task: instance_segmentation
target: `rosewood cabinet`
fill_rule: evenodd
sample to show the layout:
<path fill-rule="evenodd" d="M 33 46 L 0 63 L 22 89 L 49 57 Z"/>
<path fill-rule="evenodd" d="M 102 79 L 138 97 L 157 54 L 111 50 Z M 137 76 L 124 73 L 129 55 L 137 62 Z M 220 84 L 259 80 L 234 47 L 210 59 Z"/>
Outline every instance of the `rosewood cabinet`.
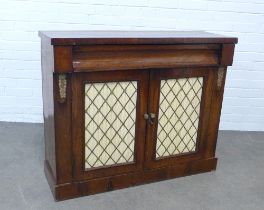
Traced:
<path fill-rule="evenodd" d="M 45 154 L 45 173 L 54 196 L 56 200 L 60 200 L 107 191 L 182 176 L 215 170 L 217 162 L 215 151 L 227 66 L 232 65 L 234 46 L 237 42 L 237 38 L 222 36 L 204 32 L 146 32 L 104 31 L 40 32 L 41 42 L 44 116 Z"/>

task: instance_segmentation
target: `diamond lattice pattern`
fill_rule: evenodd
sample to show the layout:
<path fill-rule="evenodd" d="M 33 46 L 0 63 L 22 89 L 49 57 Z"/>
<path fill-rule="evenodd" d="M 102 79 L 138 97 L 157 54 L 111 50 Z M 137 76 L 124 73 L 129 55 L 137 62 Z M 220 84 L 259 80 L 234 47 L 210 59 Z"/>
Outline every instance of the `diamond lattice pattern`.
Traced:
<path fill-rule="evenodd" d="M 199 121 L 200 109 L 200 105 L 202 92 L 203 82 L 203 77 L 193 77 L 191 78 L 171 79 L 165 80 L 161 80 L 161 84 L 159 104 L 159 116 L 157 134 L 156 154 L 156 158 L 163 158 L 168 156 L 187 153 L 192 152 L 196 150 L 196 145 L 198 125 Z"/>
<path fill-rule="evenodd" d="M 126 82 L 91 83 L 85 84 L 85 168 L 87 169 L 96 167 L 109 166 L 109 165 L 129 163 L 134 161 L 135 128 L 136 112 L 137 88 L 137 81 L 130 81 Z"/>

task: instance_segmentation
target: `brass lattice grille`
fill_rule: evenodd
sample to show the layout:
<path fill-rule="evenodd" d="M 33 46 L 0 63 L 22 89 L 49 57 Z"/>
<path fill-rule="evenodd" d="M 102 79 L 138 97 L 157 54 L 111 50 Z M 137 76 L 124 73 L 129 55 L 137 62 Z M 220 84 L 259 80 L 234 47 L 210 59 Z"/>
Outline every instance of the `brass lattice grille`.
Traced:
<path fill-rule="evenodd" d="M 134 158 L 135 130 L 136 111 L 137 89 L 137 81 L 130 81 L 126 82 L 91 83 L 85 84 L 85 168 L 91 168 L 110 165 L 133 162 Z"/>
<path fill-rule="evenodd" d="M 161 80 L 160 91 L 158 124 L 157 135 L 156 154 L 156 158 L 161 158 L 173 155 L 181 154 L 195 151 L 196 147 L 197 133 L 199 120 L 201 99 L 203 83 L 203 78 L 199 77 L 195 78 L 191 78 L 171 79 L 165 80 Z"/>

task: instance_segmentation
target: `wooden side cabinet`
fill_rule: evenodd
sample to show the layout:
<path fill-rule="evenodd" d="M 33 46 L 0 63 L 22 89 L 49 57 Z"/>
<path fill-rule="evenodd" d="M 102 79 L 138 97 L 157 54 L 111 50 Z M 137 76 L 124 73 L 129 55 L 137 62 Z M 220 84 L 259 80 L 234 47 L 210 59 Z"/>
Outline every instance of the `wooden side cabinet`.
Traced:
<path fill-rule="evenodd" d="M 60 200 L 108 191 L 151 182 L 215 170 L 217 162 L 215 151 L 227 66 L 232 65 L 234 46 L 237 42 L 237 38 L 227 37 L 204 32 L 144 32 L 106 31 L 77 31 L 75 32 L 40 32 L 41 41 L 44 117 L 45 151 L 45 173 L 54 196 L 56 200 Z"/>

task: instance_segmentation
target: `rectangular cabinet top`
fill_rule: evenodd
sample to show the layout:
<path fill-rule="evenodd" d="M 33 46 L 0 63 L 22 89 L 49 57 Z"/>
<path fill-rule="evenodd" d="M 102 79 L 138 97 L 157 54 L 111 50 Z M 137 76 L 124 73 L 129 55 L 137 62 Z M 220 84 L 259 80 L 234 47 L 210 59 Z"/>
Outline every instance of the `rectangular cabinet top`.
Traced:
<path fill-rule="evenodd" d="M 233 37 L 228 37 L 211 33 L 200 31 L 40 31 L 39 34 L 40 37 L 50 39 L 51 45 L 81 45 L 120 44 L 212 44 L 233 43 L 237 43 L 237 38 Z"/>

